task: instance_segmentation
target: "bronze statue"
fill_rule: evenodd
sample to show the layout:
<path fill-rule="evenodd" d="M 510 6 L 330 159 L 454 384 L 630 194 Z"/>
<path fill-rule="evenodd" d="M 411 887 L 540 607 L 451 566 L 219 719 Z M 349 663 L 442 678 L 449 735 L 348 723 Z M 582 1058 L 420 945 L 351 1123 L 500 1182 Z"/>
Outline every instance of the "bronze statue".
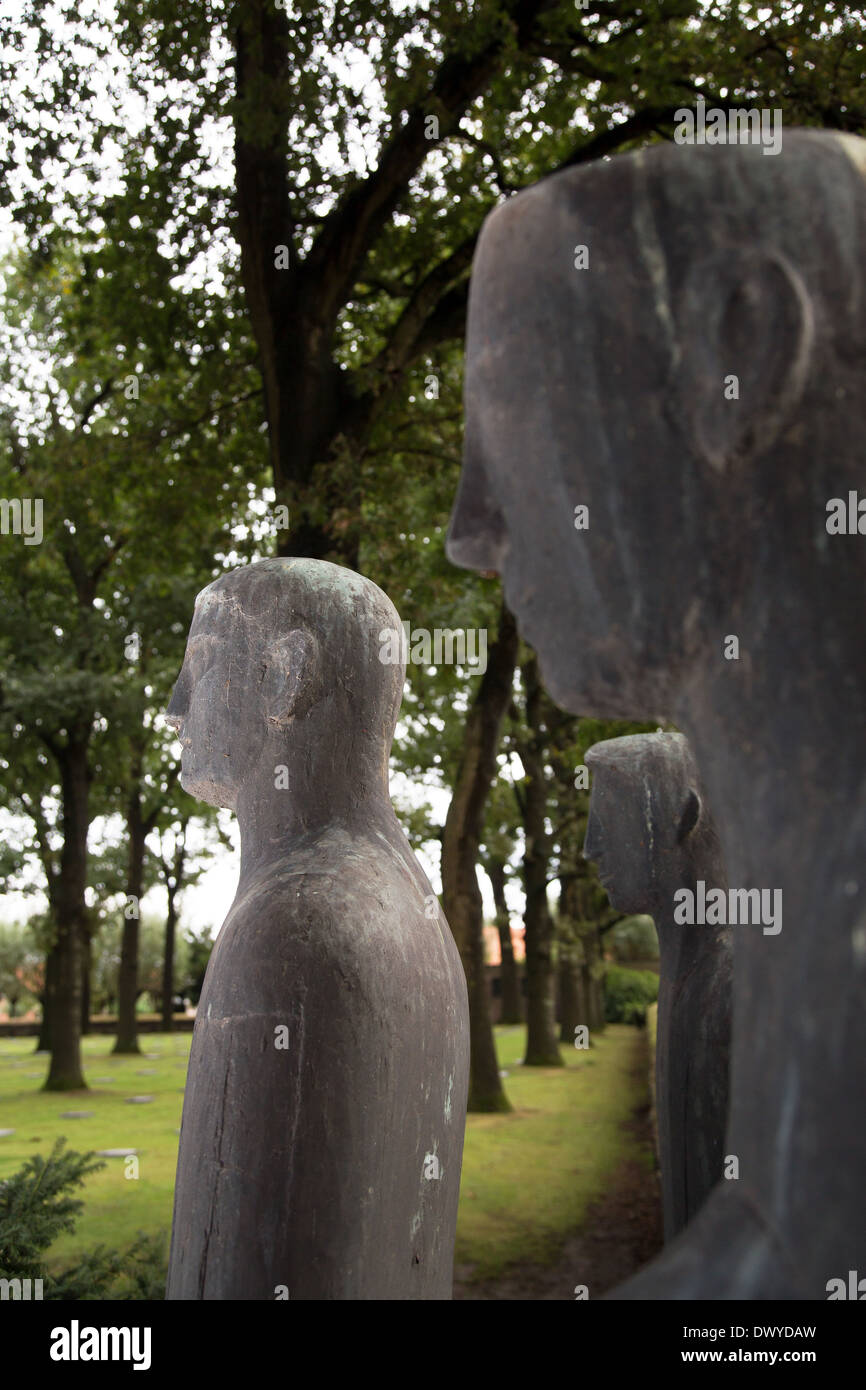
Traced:
<path fill-rule="evenodd" d="M 612 739 L 592 745 L 585 757 L 593 779 L 584 855 L 595 862 L 613 907 L 624 913 L 647 913 L 654 918 L 659 940 L 660 972 L 656 1043 L 656 1103 L 665 1236 L 670 1241 L 698 1211 L 715 1183 L 722 1178 L 728 1104 L 733 927 L 702 924 L 685 925 L 676 920 L 675 904 L 678 893 L 701 882 L 715 889 L 725 882 L 721 848 L 687 741 L 681 734 L 660 732 Z"/>
<path fill-rule="evenodd" d="M 669 719 L 690 739 L 719 829 L 730 883 L 782 893 L 785 928 L 775 936 L 745 928 L 736 933 L 730 1116 L 726 1152 L 738 1158 L 739 1176 L 720 1183 L 693 1222 L 620 1296 L 671 1298 L 825 1298 L 831 1282 L 862 1266 L 866 1208 L 866 911 L 866 644 L 861 633 L 866 554 L 859 530 L 839 534 L 839 501 L 862 487 L 866 404 L 866 143 L 848 135 L 806 130 L 786 132 L 783 150 L 768 160 L 757 145 L 660 146 L 561 172 L 502 204 L 486 220 L 475 255 L 467 331 L 465 459 L 447 550 L 454 563 L 503 573 L 505 596 L 556 700 L 570 711 L 610 717 Z"/>
<path fill-rule="evenodd" d="M 241 832 L 240 882 L 210 960 L 195 1024 L 180 1142 L 167 1297 L 173 1299 L 450 1299 L 453 1253 L 468 1081 L 468 1002 L 461 962 L 447 923 L 396 819 L 388 792 L 388 757 L 402 694 L 404 666 L 379 660 L 381 630 L 400 627 L 395 609 L 377 586 L 346 568 L 315 560 L 270 559 L 230 572 L 204 590 L 196 605 L 184 662 L 166 718 L 183 743 L 182 786 L 205 802 L 235 809 Z"/>

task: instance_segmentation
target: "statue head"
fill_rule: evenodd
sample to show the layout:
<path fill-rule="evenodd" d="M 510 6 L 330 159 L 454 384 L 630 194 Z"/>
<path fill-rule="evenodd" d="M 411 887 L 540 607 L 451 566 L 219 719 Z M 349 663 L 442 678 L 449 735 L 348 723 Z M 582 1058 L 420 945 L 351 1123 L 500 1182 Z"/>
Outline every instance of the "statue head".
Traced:
<path fill-rule="evenodd" d="M 399 629 L 399 617 L 389 599 L 375 584 L 348 569 L 320 560 L 286 558 L 264 560 L 225 574 L 198 594 L 183 665 L 165 718 L 183 744 L 181 784 L 191 794 L 211 804 L 236 809 L 239 789 L 248 783 L 260 791 L 275 790 L 275 768 L 285 765 L 290 782 L 325 798 L 340 780 L 360 796 L 372 783 L 388 787 L 388 756 L 401 700 L 405 668 L 401 661 L 382 664 L 380 630 Z"/>
<path fill-rule="evenodd" d="M 488 217 L 479 239 L 472 275 L 467 333 L 464 466 L 446 549 L 453 562 L 503 574 L 505 595 L 525 637 L 537 650 L 547 688 L 570 711 L 631 718 L 666 716 L 709 658 L 718 666 L 726 634 L 764 641 L 774 663 L 798 663 L 797 634 L 818 644 L 824 662 L 842 647 L 866 673 L 863 645 L 850 649 L 866 575 L 866 547 L 827 534 L 827 504 L 861 483 L 866 398 L 861 385 L 866 344 L 866 142 L 829 132 L 791 131 L 776 157 L 764 158 L 761 145 L 677 146 L 670 143 L 561 172 L 508 200 Z"/>
<path fill-rule="evenodd" d="M 687 740 L 679 733 L 652 733 L 612 739 L 595 744 L 586 752 L 586 763 L 592 773 L 592 792 L 583 855 L 597 864 L 599 876 L 613 907 L 625 913 L 648 913 L 658 919 L 672 914 L 674 892 L 681 887 L 693 888 L 698 877 L 717 885 L 723 881 L 722 854 L 715 827 L 706 807 L 695 762 Z"/>

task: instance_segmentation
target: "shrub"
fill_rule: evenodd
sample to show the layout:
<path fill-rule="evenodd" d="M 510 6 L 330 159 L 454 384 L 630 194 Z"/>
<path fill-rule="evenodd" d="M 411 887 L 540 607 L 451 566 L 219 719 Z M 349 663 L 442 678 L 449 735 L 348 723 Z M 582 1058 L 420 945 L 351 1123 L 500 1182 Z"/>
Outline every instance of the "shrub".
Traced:
<path fill-rule="evenodd" d="M 71 1190 L 82 1185 L 86 1177 L 106 1165 L 94 1155 L 64 1151 L 64 1139 L 58 1139 L 47 1159 L 37 1155 L 29 1159 L 20 1170 L 0 1185 L 0 1279 L 43 1279 L 45 1300 L 163 1299 L 166 1269 L 164 1234 L 141 1235 L 127 1251 L 114 1251 L 98 1246 L 78 1258 L 74 1266 L 49 1274 L 43 1263 L 43 1254 L 61 1232 L 72 1232 L 85 1203 L 71 1195 Z"/>
<path fill-rule="evenodd" d="M 605 1016 L 606 1022 L 621 1022 L 644 1026 L 646 1019 L 646 1005 L 657 1001 L 659 980 L 655 972 L 631 970 L 611 964 L 606 973 L 604 983 Z"/>
<path fill-rule="evenodd" d="M 639 915 L 629 917 L 616 924 L 607 936 L 608 949 L 612 952 L 615 962 L 624 963 L 637 961 L 646 962 L 657 960 L 659 956 L 658 938 L 654 922 L 650 916 Z"/>

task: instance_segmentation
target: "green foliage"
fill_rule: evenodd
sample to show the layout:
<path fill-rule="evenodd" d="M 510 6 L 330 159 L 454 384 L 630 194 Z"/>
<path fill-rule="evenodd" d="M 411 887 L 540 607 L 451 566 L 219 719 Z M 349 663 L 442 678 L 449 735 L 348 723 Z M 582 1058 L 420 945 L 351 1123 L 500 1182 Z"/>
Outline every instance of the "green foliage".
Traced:
<path fill-rule="evenodd" d="M 625 919 L 614 926 L 606 938 L 606 947 L 613 955 L 615 960 L 620 963 L 632 961 L 649 961 L 658 959 L 659 953 L 657 933 L 652 918 L 645 915 L 638 915 Z"/>
<path fill-rule="evenodd" d="M 147 991 L 155 1005 L 161 996 L 163 963 L 165 943 L 165 923 L 163 918 L 149 914 L 142 917 L 140 925 L 138 982 L 140 990 Z M 185 979 L 188 971 L 189 951 L 189 939 L 181 932 L 175 942 L 174 961 L 175 979 Z"/>
<path fill-rule="evenodd" d="M 208 962 L 214 945 L 214 933 L 208 926 L 197 930 L 189 929 L 186 934 L 186 975 L 176 977 L 182 981 L 178 990 L 194 1004 L 198 1003 Z"/>
<path fill-rule="evenodd" d="M 70 1190 L 82 1185 L 87 1176 L 105 1166 L 104 1162 L 87 1155 L 64 1151 L 64 1140 L 58 1139 L 47 1160 L 38 1154 L 28 1160 L 20 1171 L 4 1182 L 0 1191 L 0 1270 L 9 1277 L 33 1278 L 41 1274 L 40 1256 L 61 1231 L 71 1231 L 84 1203 L 70 1195 Z"/>
<path fill-rule="evenodd" d="M 631 1029 L 613 1027 L 597 1037 L 592 1052 L 561 1046 L 562 1068 L 539 1068 L 516 1065 L 526 1050 L 526 1028 L 521 1026 L 495 1028 L 499 1065 L 510 1073 L 506 1083 L 514 1108 L 510 1114 L 468 1116 L 460 1193 L 455 1264 L 470 1269 L 472 1280 L 499 1276 L 511 1265 L 548 1264 L 560 1258 L 565 1240 L 581 1227 L 593 1202 L 610 1189 L 611 1177 L 624 1161 L 648 1162 L 650 1149 L 627 1122 L 645 1096 L 644 1068 L 638 1065 L 642 1042 Z"/>
<path fill-rule="evenodd" d="M 30 1006 L 35 1000 L 41 986 L 40 971 L 40 954 L 27 924 L 0 922 L 0 996 L 4 996 L 9 1005 L 10 1017 L 14 1017 L 16 1012 Z"/>
<path fill-rule="evenodd" d="M 167 1273 L 167 1231 L 158 1231 L 154 1233 L 140 1233 L 136 1241 L 125 1251 L 121 1253 L 117 1276 L 108 1293 L 101 1296 L 117 1300 L 139 1300 L 156 1301 L 164 1298 Z"/>
<path fill-rule="evenodd" d="M 646 1023 L 646 1006 L 658 1000 L 659 977 L 651 971 L 636 971 L 617 966 L 610 966 L 605 974 L 604 985 L 605 1017 L 607 1022 L 618 1022 L 635 1024 L 641 1026 Z"/>
<path fill-rule="evenodd" d="M 47 1159 L 35 1154 L 20 1170 L 0 1185 L 0 1277 L 10 1279 L 42 1279 L 45 1300 L 156 1299 L 163 1297 L 165 1276 L 164 1235 L 142 1235 L 126 1252 L 110 1251 L 99 1245 L 81 1255 L 72 1266 L 49 1275 L 43 1262 L 44 1253 L 61 1232 L 72 1232 L 85 1206 L 82 1200 L 71 1195 L 73 1189 L 81 1186 L 89 1175 L 107 1166 L 93 1155 L 64 1150 L 64 1139 L 58 1139 Z"/>

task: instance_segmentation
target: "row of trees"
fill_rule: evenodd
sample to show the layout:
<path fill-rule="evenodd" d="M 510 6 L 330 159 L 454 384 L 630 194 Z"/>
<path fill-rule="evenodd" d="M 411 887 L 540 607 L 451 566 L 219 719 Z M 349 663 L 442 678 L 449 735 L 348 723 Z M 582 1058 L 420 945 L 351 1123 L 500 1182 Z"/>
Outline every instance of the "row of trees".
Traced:
<path fill-rule="evenodd" d="M 180 831 L 204 811 L 178 791 L 174 744 L 158 720 L 179 667 L 194 594 L 222 568 L 270 552 L 329 558 L 369 573 L 416 626 L 487 628 L 491 641 L 485 674 L 412 666 L 395 762 L 417 782 L 447 787 L 452 795 L 444 827 L 415 806 L 406 821 L 418 841 L 440 840 L 444 905 L 469 976 L 473 1027 L 472 1106 L 504 1106 L 483 985 L 478 865 L 486 866 L 501 906 L 505 875 L 519 871 L 525 896 L 529 1064 L 559 1061 L 551 994 L 555 951 L 549 885 L 558 884 L 561 965 L 578 1011 L 591 1022 L 604 899 L 579 855 L 587 792 L 575 775 L 588 741 L 636 727 L 580 722 L 553 707 L 493 580 L 458 573 L 444 560 L 443 537 L 459 474 L 461 350 L 470 264 L 482 218 L 497 201 L 556 169 L 670 137 L 675 111 L 701 94 L 714 104 L 782 106 L 786 123 L 864 127 L 862 30 L 855 6 L 612 0 L 587 9 L 561 0 L 445 0 L 420 7 L 314 1 L 214 0 L 192 9 L 169 0 L 121 0 L 82 18 L 71 4 L 29 7 L 26 20 L 0 19 L 0 78 L 11 107 L 0 192 L 23 237 L 6 273 L 4 349 L 0 356 L 0 488 L 5 499 L 45 499 L 41 545 L 6 527 L 0 539 L 0 744 L 4 803 L 28 828 L 7 869 L 43 884 L 54 930 L 45 970 L 54 1089 L 83 1085 L 78 1044 L 90 895 L 108 901 L 92 827 L 123 822 L 115 844 L 126 897 L 141 898 L 154 834 Z M 118 1048 L 135 1047 L 138 921 L 123 922 Z"/>
<path fill-rule="evenodd" d="M 209 930 L 180 932 L 171 951 L 172 977 L 166 980 L 166 922 L 163 916 L 143 913 L 140 923 L 136 1005 L 139 1011 L 144 1003 L 160 1012 L 164 1031 L 171 1031 L 174 1013 L 173 1001 L 180 997 L 197 1003 L 214 938 Z M 0 997 L 7 1002 L 10 1020 L 37 1005 L 45 1006 L 45 963 L 52 927 L 49 915 L 36 913 L 25 922 L 0 922 Z M 91 934 L 87 991 L 92 1008 L 82 1013 L 81 1034 L 89 1033 L 91 1016 L 116 1015 L 122 931 L 110 917 Z"/>

